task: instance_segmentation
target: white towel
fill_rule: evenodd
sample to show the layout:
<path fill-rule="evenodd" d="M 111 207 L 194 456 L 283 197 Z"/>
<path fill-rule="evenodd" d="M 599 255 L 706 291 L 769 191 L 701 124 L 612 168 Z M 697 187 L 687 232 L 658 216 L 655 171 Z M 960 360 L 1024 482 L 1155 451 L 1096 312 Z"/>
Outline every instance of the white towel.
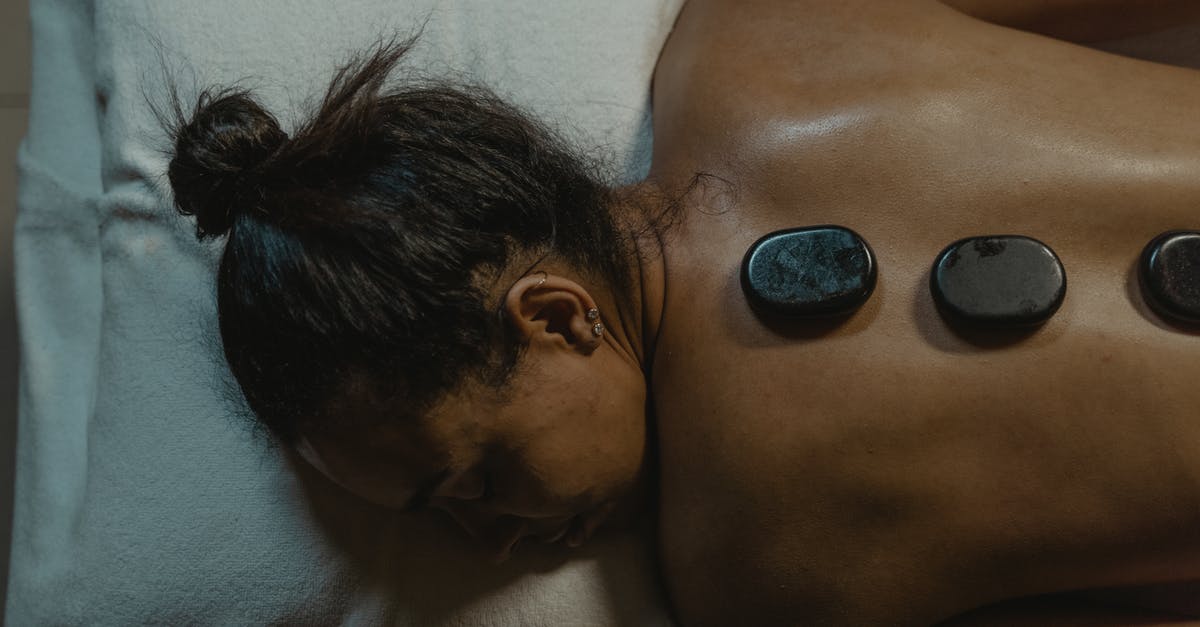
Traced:
<path fill-rule="evenodd" d="M 172 214 L 165 184 L 164 138 L 142 96 L 163 94 L 154 39 L 161 41 L 188 97 L 193 69 L 199 86 L 243 80 L 285 123 L 321 93 L 336 65 L 380 36 L 426 24 L 421 41 L 404 66 L 434 76 L 458 73 L 478 79 L 560 129 L 582 150 L 609 157 L 615 179 L 632 182 L 646 172 L 649 153 L 649 84 L 657 54 L 682 0 L 339 0 L 208 0 L 204 2 L 129 0 L 33 0 L 34 61 L 30 129 L 20 153 L 20 195 L 15 247 L 22 360 L 16 500 L 7 625 L 121 625 L 140 624 L 657 625 L 667 621 L 646 534 L 630 534 L 581 549 L 569 559 L 547 553 L 520 553 L 504 567 L 484 567 L 458 535 L 426 520 L 400 517 L 369 508 L 320 481 L 300 481 L 311 470 L 264 446 L 235 415 L 240 401 L 227 399 L 231 383 L 216 340 L 213 276 L 220 245 L 195 241 L 191 222 Z"/>

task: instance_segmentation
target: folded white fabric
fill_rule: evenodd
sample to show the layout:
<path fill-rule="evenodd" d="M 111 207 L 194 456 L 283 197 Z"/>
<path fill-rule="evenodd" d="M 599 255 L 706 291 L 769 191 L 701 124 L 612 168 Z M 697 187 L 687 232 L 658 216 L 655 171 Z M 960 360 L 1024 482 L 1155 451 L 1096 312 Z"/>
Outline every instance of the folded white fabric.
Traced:
<path fill-rule="evenodd" d="M 33 0 L 34 72 L 30 130 L 20 154 L 21 182 L 15 253 L 22 356 L 16 511 L 6 622 L 11 625 L 65 624 L 660 625 L 667 621 L 646 534 L 612 538 L 568 556 L 528 551 L 501 567 L 483 566 L 458 535 L 428 520 L 399 517 L 367 506 L 314 478 L 305 466 L 264 445 L 237 416 L 240 408 L 216 338 L 213 276 L 220 245 L 195 242 L 191 222 L 173 214 L 165 181 L 165 138 L 146 102 L 165 95 L 155 42 L 159 42 L 186 98 L 194 87 L 242 81 L 287 127 L 322 92 L 337 65 L 381 36 L 425 29 L 401 72 L 476 79 L 563 131 L 581 150 L 607 156 L 616 180 L 637 180 L 649 166 L 649 84 L 657 55 L 682 0 L 403 0 L 225 0 L 153 2 L 142 0 Z"/>

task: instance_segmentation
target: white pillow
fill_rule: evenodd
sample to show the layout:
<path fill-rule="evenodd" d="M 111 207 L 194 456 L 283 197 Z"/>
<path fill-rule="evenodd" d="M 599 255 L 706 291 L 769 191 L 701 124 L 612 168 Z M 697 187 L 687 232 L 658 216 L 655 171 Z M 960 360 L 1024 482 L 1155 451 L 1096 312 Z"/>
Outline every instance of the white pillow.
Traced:
<path fill-rule="evenodd" d="M 22 354 L 18 468 L 7 624 L 112 624 L 667 625 L 647 529 L 585 547 L 569 556 L 523 551 L 502 567 L 484 566 L 459 535 L 428 519 L 409 519 L 368 507 L 329 485 L 305 466 L 256 440 L 226 397 L 231 383 L 215 334 L 214 273 L 221 243 L 197 243 L 192 222 L 173 214 L 165 182 L 164 138 L 145 100 L 163 96 L 155 40 L 178 71 L 184 98 L 192 96 L 191 68 L 199 86 L 244 81 L 288 129 L 303 105 L 320 96 L 337 65 L 381 36 L 426 27 L 406 66 L 429 76 L 460 73 L 484 83 L 564 131 L 578 148 L 609 155 L 614 178 L 627 183 L 644 175 L 650 154 L 649 85 L 657 55 L 682 0 L 425 0 L 255 1 L 33 0 L 34 72 L 30 131 L 20 155 L 21 187 L 15 251 Z"/>

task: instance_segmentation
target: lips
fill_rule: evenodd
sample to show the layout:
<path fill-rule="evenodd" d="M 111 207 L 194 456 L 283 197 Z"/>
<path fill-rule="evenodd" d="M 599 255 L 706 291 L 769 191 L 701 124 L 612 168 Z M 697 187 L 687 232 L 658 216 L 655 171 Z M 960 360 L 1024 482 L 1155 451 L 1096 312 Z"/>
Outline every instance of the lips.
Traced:
<path fill-rule="evenodd" d="M 489 547 L 492 555 L 492 562 L 499 564 L 508 560 L 524 538 L 524 532 L 527 526 L 525 522 L 517 519 L 513 519 L 515 526 L 510 527 L 507 532 L 494 535 L 491 542 L 484 541 L 484 545 Z"/>
<path fill-rule="evenodd" d="M 554 544 L 565 540 L 566 545 L 572 547 L 579 546 L 588 539 L 600 520 L 587 514 L 578 514 L 563 522 L 560 527 L 550 533 L 538 536 L 543 544 Z"/>
<path fill-rule="evenodd" d="M 498 545 L 494 544 L 493 559 L 498 562 L 506 561 L 517 549 L 519 545 L 529 540 L 538 540 L 543 544 L 551 544 L 562 543 L 571 548 L 577 548 L 590 539 L 596 530 L 611 514 L 614 504 L 608 502 L 595 510 L 575 515 L 561 522 L 557 528 L 551 527 L 549 532 L 536 533 L 525 533 L 530 531 L 528 521 L 523 522 L 520 526 L 504 534 Z"/>
<path fill-rule="evenodd" d="M 586 519 L 577 516 L 572 523 L 569 531 L 566 535 L 566 543 L 568 547 L 575 548 L 581 546 L 590 536 L 595 527 L 595 523 Z"/>

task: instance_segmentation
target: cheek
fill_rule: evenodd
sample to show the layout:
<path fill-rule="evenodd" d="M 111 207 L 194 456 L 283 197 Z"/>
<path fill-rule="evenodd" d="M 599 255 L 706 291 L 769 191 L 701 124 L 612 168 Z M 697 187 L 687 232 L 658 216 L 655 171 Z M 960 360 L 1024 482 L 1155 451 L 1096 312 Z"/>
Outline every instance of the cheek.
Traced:
<path fill-rule="evenodd" d="M 609 482 L 621 482 L 637 472 L 642 462 L 647 441 L 644 399 L 637 398 L 632 395 L 618 395 L 614 394 L 598 400 L 595 416 L 580 427 L 581 454 L 586 455 L 594 468 L 608 477 Z"/>
<path fill-rule="evenodd" d="M 629 420 L 617 422 L 592 419 L 545 430 L 540 437 L 530 441 L 519 453 L 518 465 L 526 470 L 528 483 L 546 502 L 584 504 L 612 498 L 634 480 L 641 467 L 645 443 L 644 420 L 640 422 Z"/>
<path fill-rule="evenodd" d="M 302 436 L 295 447 L 296 453 L 310 465 L 332 482 L 344 490 L 364 500 L 386 508 L 397 509 L 404 506 L 422 479 L 431 476 L 432 472 L 444 467 L 444 463 L 426 452 L 424 459 L 404 449 L 380 449 L 365 445 L 345 446 L 343 442 L 335 443 L 319 440 L 314 441 Z"/>

